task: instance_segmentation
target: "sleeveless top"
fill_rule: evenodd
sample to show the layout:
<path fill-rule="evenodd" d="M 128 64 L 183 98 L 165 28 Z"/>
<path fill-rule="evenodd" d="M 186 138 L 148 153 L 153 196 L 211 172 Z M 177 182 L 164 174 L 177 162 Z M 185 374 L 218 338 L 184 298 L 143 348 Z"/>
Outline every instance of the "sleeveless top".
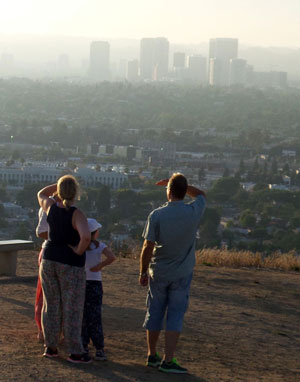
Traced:
<path fill-rule="evenodd" d="M 84 267 L 86 257 L 85 253 L 81 255 L 77 255 L 68 245 L 76 246 L 80 240 L 79 232 L 72 227 L 72 217 L 77 207 L 70 207 L 68 210 L 60 207 L 56 204 L 53 204 L 50 208 L 47 218 L 48 226 L 49 224 L 48 238 L 43 255 L 43 259 L 79 267 Z"/>

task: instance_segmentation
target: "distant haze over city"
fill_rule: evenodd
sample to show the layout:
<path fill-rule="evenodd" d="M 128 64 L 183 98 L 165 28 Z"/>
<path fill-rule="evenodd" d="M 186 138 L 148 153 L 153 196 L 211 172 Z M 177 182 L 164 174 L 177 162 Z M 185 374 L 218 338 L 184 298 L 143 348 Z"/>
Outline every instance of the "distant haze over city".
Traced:
<path fill-rule="evenodd" d="M 118 72 L 120 67 L 127 61 L 140 59 L 140 43 L 143 38 L 165 37 L 169 42 L 168 65 L 172 68 L 174 52 L 183 52 L 186 56 L 201 55 L 209 60 L 209 40 L 216 38 L 231 38 L 238 39 L 238 58 L 243 59 L 257 71 L 282 71 L 287 73 L 289 79 L 298 81 L 300 77 L 300 63 L 299 24 L 300 0 L 267 0 L 263 1 L 217 0 L 206 1 L 202 0 L 189 0 L 185 1 L 157 0 L 148 1 L 142 0 L 112 0 L 106 3 L 98 0 L 54 0 L 50 3 L 43 0 L 12 0 L 1 5 L 0 24 L 0 75 L 12 75 L 34 77 L 52 76 L 62 74 L 57 68 L 68 67 L 68 76 L 86 74 L 90 63 L 90 49 L 92 41 L 107 41 L 109 45 L 109 59 L 111 72 Z"/>
<path fill-rule="evenodd" d="M 1 2 L 0 27 L 0 35 L 14 35 L 18 34 L 80 36 L 96 39 L 118 39 L 122 38 L 139 39 L 146 37 L 166 36 L 173 43 L 196 44 L 204 42 L 213 37 L 234 37 L 247 44 L 262 46 L 274 46 L 299 47 L 299 24 L 300 4 L 298 0 L 243 0 L 213 0 L 209 1 L 199 0 L 188 0 L 184 2 L 179 0 L 131 0 L 127 1 L 121 0 L 102 1 L 96 0 L 54 0 L 50 2 L 45 0 L 12 0 L 5 2 Z"/>

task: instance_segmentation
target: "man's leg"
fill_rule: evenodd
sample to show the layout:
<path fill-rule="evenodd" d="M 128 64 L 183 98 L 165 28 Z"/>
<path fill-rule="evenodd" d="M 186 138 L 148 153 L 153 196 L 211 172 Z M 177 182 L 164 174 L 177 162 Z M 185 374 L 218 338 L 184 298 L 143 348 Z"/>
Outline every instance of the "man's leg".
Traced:
<path fill-rule="evenodd" d="M 147 330 L 147 338 L 148 352 L 148 356 L 154 356 L 156 353 L 156 348 L 157 342 L 161 331 Z"/>
<path fill-rule="evenodd" d="M 165 283 L 155 282 L 150 278 L 149 284 L 149 288 L 147 296 L 147 311 L 144 324 L 143 326 L 146 328 L 147 335 L 148 357 L 146 364 L 147 366 L 156 367 L 160 365 L 161 361 L 161 357 L 157 354 L 156 349 L 157 343 L 159 338 L 160 332 L 163 328 L 163 324 L 165 312 L 167 304 L 167 294 L 166 287 Z"/>
<path fill-rule="evenodd" d="M 187 373 L 187 369 L 182 367 L 173 359 L 178 339 L 182 330 L 184 315 L 187 309 L 188 305 L 190 284 L 192 279 L 192 273 L 190 275 L 171 283 L 168 289 L 168 305 L 165 338 L 165 351 L 164 360 L 159 369 L 161 371 L 169 373 Z"/>
<path fill-rule="evenodd" d="M 167 331 L 166 329 L 165 334 L 165 354 L 164 358 L 166 362 L 171 362 L 174 356 L 178 339 L 180 335 L 180 332 L 176 331 Z"/>

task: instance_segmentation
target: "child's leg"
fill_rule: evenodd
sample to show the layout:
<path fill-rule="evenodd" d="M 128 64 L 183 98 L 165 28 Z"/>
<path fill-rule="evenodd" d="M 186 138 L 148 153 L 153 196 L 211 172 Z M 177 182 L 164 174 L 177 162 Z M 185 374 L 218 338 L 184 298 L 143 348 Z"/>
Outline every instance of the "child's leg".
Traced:
<path fill-rule="evenodd" d="M 104 338 L 102 324 L 102 298 L 103 294 L 102 283 L 101 281 L 90 281 L 89 294 L 90 307 L 89 318 L 89 326 L 88 324 L 89 335 L 92 340 L 93 344 L 97 350 L 104 348 Z"/>
<path fill-rule="evenodd" d="M 82 342 L 84 349 L 87 349 L 90 341 L 89 330 L 89 324 L 90 318 L 89 320 L 90 311 L 90 307 L 91 303 L 89 299 L 90 293 L 89 291 L 90 287 L 89 281 L 86 281 L 85 301 L 84 306 L 83 316 L 82 325 L 82 333 L 81 331 Z"/>
<path fill-rule="evenodd" d="M 39 333 L 42 331 L 41 322 L 41 314 L 43 303 L 43 299 L 42 288 L 41 284 L 40 275 L 38 275 L 38 279 L 36 292 L 35 307 L 35 320 L 38 327 Z M 38 265 L 40 266 L 43 249 L 40 251 Z"/>

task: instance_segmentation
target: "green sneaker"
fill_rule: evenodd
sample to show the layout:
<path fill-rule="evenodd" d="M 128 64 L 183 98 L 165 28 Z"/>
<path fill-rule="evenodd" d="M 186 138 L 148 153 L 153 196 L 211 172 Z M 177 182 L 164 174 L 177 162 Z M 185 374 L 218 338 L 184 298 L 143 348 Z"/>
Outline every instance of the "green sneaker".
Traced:
<path fill-rule="evenodd" d="M 158 353 L 156 352 L 154 356 L 150 355 L 148 357 L 146 364 L 146 366 L 153 367 L 155 368 L 159 367 L 162 361 L 162 359 Z"/>
<path fill-rule="evenodd" d="M 159 369 L 159 371 L 170 373 L 187 374 L 188 372 L 188 370 L 187 369 L 180 366 L 175 358 L 173 358 L 171 362 L 169 362 L 163 361 L 160 366 Z"/>

